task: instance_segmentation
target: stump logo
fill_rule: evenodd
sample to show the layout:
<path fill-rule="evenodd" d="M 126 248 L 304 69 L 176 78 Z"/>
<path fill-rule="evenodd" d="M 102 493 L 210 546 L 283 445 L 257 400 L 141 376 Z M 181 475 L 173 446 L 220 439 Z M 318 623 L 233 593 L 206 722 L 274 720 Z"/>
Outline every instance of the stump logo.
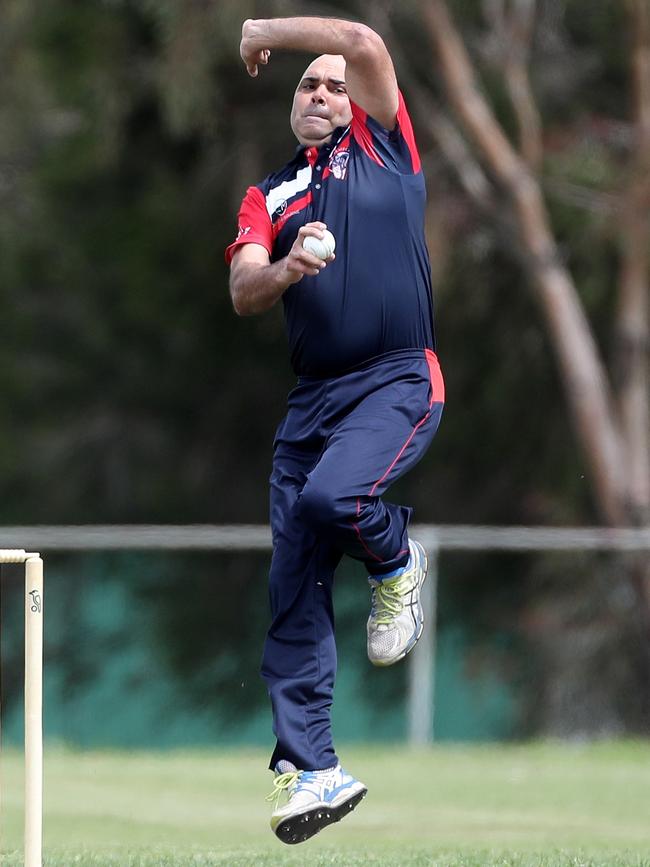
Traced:
<path fill-rule="evenodd" d="M 41 601 L 41 597 L 38 591 L 35 589 L 29 592 L 32 599 L 31 611 L 34 613 L 40 613 L 42 608 Z"/>

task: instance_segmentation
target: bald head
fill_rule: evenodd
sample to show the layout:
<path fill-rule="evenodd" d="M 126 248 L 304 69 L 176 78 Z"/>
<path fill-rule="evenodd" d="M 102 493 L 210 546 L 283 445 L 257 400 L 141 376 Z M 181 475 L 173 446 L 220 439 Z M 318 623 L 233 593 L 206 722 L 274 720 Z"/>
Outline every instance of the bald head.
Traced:
<path fill-rule="evenodd" d="M 294 96 L 291 114 L 291 127 L 299 142 L 307 146 L 320 146 L 328 141 L 336 127 L 346 126 L 350 123 L 352 115 L 345 82 L 345 59 L 340 55 L 321 55 L 311 62 L 303 74 Z"/>

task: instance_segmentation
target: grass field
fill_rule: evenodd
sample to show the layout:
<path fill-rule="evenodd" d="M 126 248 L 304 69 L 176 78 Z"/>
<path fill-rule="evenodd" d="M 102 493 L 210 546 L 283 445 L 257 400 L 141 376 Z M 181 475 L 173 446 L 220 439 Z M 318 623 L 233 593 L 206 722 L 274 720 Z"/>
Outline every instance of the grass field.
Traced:
<path fill-rule="evenodd" d="M 629 742 L 574 745 L 547 743 L 517 746 L 439 747 L 424 751 L 378 748 L 343 750 L 345 765 L 368 785 L 369 795 L 349 817 L 306 843 L 292 848 L 278 842 L 268 829 L 270 773 L 265 770 L 266 756 L 255 752 L 139 753 L 47 751 L 46 766 L 45 864 L 51 867 L 102 865 L 157 867 L 191 865 L 323 867 L 327 865 L 404 865 L 532 867 L 623 865 L 650 867 L 650 744 Z M 22 865 L 22 755 L 15 752 L 3 756 L 3 816 L 2 865 Z"/>

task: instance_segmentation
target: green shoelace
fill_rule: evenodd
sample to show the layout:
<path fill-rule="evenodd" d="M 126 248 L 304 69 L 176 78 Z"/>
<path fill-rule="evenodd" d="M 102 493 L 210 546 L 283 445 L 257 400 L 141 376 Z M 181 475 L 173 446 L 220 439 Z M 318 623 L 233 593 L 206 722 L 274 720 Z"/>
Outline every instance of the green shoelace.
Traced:
<path fill-rule="evenodd" d="M 404 573 L 392 581 L 379 583 L 373 590 L 372 609 L 371 615 L 376 625 L 389 625 L 403 611 L 403 597 L 410 589 L 412 571 Z"/>
<path fill-rule="evenodd" d="M 274 802 L 274 807 L 277 807 L 279 801 L 283 794 L 288 792 L 298 781 L 302 771 L 296 771 L 292 772 L 287 772 L 277 775 L 273 781 L 273 791 L 264 800 Z"/>

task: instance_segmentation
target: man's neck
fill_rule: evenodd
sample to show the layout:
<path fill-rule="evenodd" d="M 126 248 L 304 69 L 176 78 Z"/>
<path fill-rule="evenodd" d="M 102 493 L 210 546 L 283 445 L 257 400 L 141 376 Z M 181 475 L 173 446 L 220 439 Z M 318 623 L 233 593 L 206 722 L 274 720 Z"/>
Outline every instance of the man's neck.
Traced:
<path fill-rule="evenodd" d="M 309 142 L 302 142 L 300 143 L 303 149 L 315 148 L 319 150 L 323 146 L 331 143 L 333 135 L 331 135 L 326 138 L 322 140 Z"/>

